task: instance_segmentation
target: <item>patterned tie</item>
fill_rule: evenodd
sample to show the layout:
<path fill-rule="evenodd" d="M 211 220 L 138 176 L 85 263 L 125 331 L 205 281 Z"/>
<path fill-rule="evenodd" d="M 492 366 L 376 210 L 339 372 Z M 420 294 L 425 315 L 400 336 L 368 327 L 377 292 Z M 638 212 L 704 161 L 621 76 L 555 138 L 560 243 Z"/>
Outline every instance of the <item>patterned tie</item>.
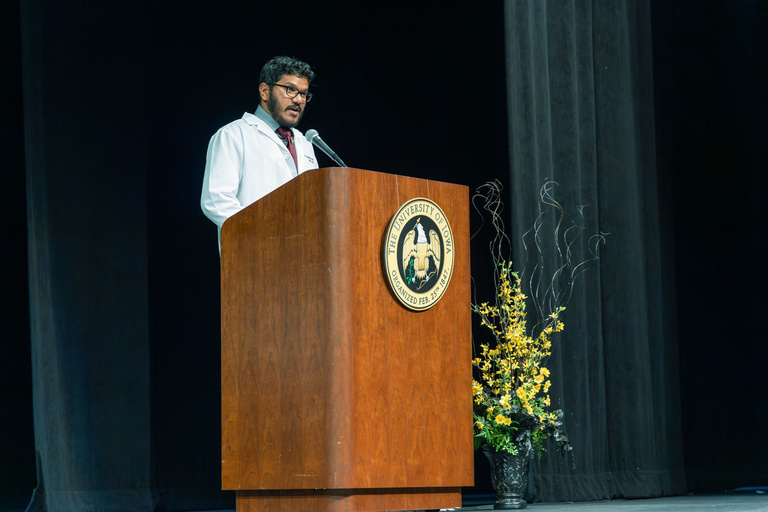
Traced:
<path fill-rule="evenodd" d="M 283 127 L 278 127 L 277 131 L 282 137 L 286 139 L 287 143 L 287 147 L 293 158 L 297 171 L 298 171 L 297 157 L 294 142 L 292 138 L 292 133 L 291 129 Z"/>

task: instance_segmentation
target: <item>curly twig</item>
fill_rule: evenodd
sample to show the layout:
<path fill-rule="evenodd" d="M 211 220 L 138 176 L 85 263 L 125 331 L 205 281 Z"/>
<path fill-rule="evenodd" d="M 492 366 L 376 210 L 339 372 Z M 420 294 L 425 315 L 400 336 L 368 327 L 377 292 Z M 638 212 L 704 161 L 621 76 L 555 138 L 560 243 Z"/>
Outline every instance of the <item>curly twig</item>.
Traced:
<path fill-rule="evenodd" d="M 604 244 L 607 233 L 592 235 L 587 242 L 587 249 L 591 257 L 579 262 L 574 261 L 573 248 L 586 229 L 584 211 L 587 205 L 577 205 L 578 222 L 574 221 L 564 231 L 565 215 L 563 207 L 554 197 L 553 192 L 558 183 L 548 179 L 539 190 L 539 199 L 544 208 L 537 216 L 531 228 L 522 235 L 521 239 L 525 259 L 521 279 L 526 276 L 527 293 L 536 312 L 536 322 L 529 331 L 534 332 L 542 327 L 551 313 L 562 310 L 572 297 L 575 280 L 599 259 L 599 245 Z M 482 224 L 472 236 L 473 239 L 482 229 L 488 216 L 495 232 L 489 248 L 494 266 L 494 281 L 498 295 L 499 264 L 504 261 L 511 261 L 511 241 L 506 232 L 502 215 L 501 184 L 495 180 L 479 187 L 472 199 L 473 208 L 480 214 Z M 546 261 L 552 262 L 554 268 L 549 276 L 546 270 Z M 553 223 L 550 235 L 548 228 L 551 219 Z M 473 303 L 477 303 L 476 298 L 473 290 Z"/>

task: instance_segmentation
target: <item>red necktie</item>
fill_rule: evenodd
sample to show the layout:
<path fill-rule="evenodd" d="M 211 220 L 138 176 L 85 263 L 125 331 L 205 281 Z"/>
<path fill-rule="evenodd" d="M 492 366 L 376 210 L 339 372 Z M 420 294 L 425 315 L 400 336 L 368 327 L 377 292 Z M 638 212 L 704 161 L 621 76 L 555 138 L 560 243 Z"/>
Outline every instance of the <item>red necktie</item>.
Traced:
<path fill-rule="evenodd" d="M 294 143 L 292 137 L 292 131 L 288 128 L 282 127 L 278 127 L 277 131 L 280 135 L 286 139 L 287 143 L 287 147 L 293 158 L 297 171 L 298 171 L 297 157 Z"/>

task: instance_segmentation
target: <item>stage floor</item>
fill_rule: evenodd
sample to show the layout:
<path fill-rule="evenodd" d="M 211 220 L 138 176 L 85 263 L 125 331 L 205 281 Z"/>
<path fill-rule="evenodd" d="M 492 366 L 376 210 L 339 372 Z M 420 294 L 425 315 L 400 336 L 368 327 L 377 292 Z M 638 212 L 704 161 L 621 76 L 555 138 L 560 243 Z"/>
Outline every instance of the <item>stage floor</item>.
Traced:
<path fill-rule="evenodd" d="M 768 494 L 764 491 L 753 491 L 713 495 L 700 495 L 631 500 L 617 500 L 589 502 L 534 503 L 529 505 L 527 510 L 534 512 L 594 511 L 601 512 L 681 512 L 686 511 L 747 512 L 768 511 Z M 475 505 L 462 507 L 456 511 L 478 511 L 493 510 L 492 505 Z"/>

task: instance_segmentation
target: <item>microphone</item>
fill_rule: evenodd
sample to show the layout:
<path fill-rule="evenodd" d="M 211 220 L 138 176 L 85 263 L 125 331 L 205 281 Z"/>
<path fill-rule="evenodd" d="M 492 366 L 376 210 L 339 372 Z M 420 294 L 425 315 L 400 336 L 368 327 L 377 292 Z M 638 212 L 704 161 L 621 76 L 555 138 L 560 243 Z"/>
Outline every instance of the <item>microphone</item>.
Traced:
<path fill-rule="evenodd" d="M 321 138 L 316 130 L 311 129 L 306 132 L 305 136 L 308 141 L 316 146 L 320 149 L 333 160 L 342 167 L 348 167 L 328 145 Z"/>

